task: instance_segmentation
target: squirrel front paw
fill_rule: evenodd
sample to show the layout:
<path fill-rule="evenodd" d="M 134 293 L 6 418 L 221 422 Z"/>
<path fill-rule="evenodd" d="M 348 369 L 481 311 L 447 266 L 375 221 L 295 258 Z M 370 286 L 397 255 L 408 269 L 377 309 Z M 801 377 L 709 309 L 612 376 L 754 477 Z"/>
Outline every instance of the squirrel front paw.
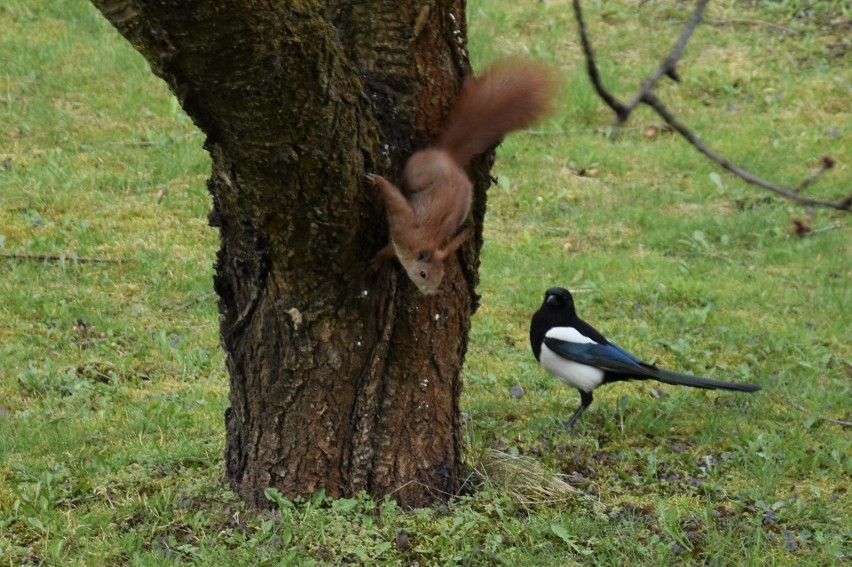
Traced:
<path fill-rule="evenodd" d="M 377 186 L 381 190 L 387 191 L 394 187 L 390 182 L 379 174 L 372 173 L 368 173 L 364 175 L 366 180 L 370 185 Z"/>

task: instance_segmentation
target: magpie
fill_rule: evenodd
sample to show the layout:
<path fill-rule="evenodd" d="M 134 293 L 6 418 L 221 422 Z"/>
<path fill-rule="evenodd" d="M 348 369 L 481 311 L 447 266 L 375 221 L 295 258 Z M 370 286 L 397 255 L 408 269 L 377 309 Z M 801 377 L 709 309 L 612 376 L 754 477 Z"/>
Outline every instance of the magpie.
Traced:
<path fill-rule="evenodd" d="M 581 404 L 567 422 L 566 427 L 570 428 L 592 402 L 594 389 L 606 383 L 634 379 L 641 380 L 652 379 L 668 384 L 689 386 L 698 388 L 732 390 L 752 393 L 761 389 L 758 385 L 726 382 L 665 370 L 642 361 L 608 340 L 594 328 L 577 316 L 573 299 L 569 291 L 560 287 L 552 287 L 545 292 L 543 304 L 531 318 L 530 333 L 531 348 L 540 365 L 562 382 L 577 389 L 580 394 Z"/>

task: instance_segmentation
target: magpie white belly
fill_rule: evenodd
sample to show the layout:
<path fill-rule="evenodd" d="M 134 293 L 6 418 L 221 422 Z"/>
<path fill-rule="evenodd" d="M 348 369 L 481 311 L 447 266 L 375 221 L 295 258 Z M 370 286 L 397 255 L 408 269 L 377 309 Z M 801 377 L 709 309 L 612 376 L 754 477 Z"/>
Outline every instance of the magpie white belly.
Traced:
<path fill-rule="evenodd" d="M 542 345 L 540 356 L 540 362 L 541 366 L 556 376 L 559 380 L 565 384 L 586 392 L 590 392 L 602 384 L 604 375 L 603 371 L 595 367 L 567 360 L 559 356 L 549 349 L 546 345 Z"/>

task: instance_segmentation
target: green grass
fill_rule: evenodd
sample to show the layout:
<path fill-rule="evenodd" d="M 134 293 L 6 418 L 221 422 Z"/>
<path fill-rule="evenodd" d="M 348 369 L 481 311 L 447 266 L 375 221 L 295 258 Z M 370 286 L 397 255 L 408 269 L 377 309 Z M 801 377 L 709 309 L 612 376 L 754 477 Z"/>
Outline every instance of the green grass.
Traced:
<path fill-rule="evenodd" d="M 334 501 L 321 494 L 293 504 L 270 492 L 281 511 L 254 517 L 226 487 L 222 463 L 227 385 L 211 282 L 217 234 L 206 225 L 208 160 L 199 133 L 141 59 L 83 0 L 10 0 L 0 9 L 0 252 L 65 255 L 61 262 L 0 258 L 0 564 L 103 565 L 505 564 L 826 565 L 848 562 L 852 552 L 850 430 L 821 418 L 850 419 L 852 364 L 852 242 L 848 214 L 817 210 L 813 228 L 838 227 L 797 239 L 787 225 L 805 211 L 723 173 L 675 136 L 644 134 L 661 120 L 641 109 L 614 143 L 603 134 L 614 118 L 597 99 L 585 77 L 569 2 L 470 1 L 471 53 L 478 68 L 502 54 L 527 52 L 560 67 L 566 80 L 560 114 L 539 128 L 540 135 L 514 135 L 500 148 L 489 202 L 482 262 L 482 305 L 474 320 L 465 377 L 467 460 L 480 471 L 494 450 L 526 457 L 567 478 L 580 492 L 546 502 L 523 501 L 529 478 L 472 475 L 469 494 L 440 507 L 409 512 L 366 496 Z M 711 3 L 710 18 L 768 20 L 802 32 L 794 37 L 761 25 L 713 25 L 699 28 L 684 55 L 681 84 L 662 83 L 658 94 L 711 144 L 732 160 L 777 182 L 792 183 L 814 170 L 822 155 L 834 155 L 839 164 L 809 191 L 833 199 L 849 193 L 852 78 L 847 9 L 828 1 L 728 2 Z M 628 349 L 668 367 L 763 385 L 765 390 L 750 396 L 632 382 L 605 388 L 572 433 L 561 428 L 579 398 L 538 368 L 527 346 L 527 320 L 551 284 L 576 288 L 579 313 Z M 674 2 L 586 2 L 589 22 L 605 81 L 625 99 L 667 51 L 689 11 Z M 581 178 L 572 171 L 590 166 L 595 174 Z M 525 390 L 519 399 L 508 394 L 514 384 Z"/>

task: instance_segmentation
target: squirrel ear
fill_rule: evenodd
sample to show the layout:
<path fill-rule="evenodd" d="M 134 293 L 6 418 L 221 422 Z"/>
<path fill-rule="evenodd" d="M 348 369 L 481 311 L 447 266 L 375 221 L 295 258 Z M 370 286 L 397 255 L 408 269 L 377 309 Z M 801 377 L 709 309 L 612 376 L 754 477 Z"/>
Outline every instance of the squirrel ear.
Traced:
<path fill-rule="evenodd" d="M 472 231 L 469 228 L 450 239 L 444 247 L 436 251 L 435 256 L 439 261 L 442 261 L 448 257 L 462 245 L 466 239 L 470 236 Z"/>
<path fill-rule="evenodd" d="M 417 258 L 417 262 L 427 262 L 431 260 L 433 255 L 432 251 L 427 249 L 419 251 Z"/>

